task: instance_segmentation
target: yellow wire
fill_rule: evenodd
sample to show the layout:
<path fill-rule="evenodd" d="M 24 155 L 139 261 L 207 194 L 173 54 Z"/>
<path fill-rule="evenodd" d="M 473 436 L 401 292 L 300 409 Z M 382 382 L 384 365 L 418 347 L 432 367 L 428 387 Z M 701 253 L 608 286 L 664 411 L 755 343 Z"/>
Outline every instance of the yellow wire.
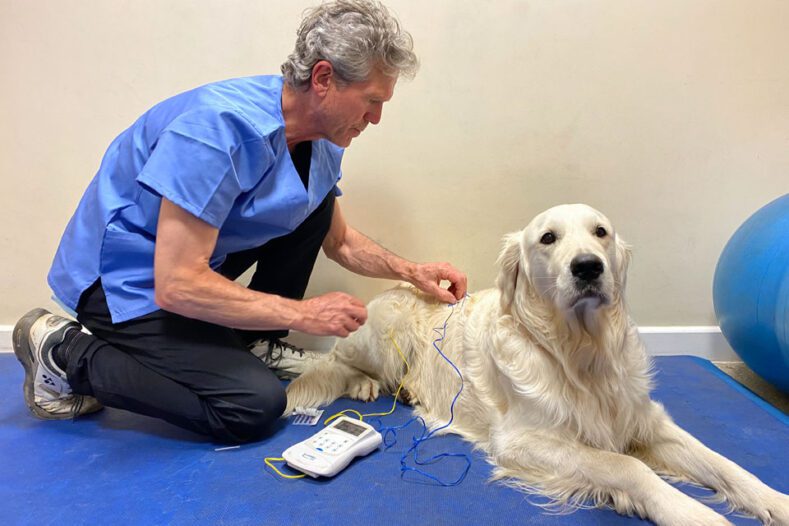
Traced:
<path fill-rule="evenodd" d="M 353 409 L 346 409 L 335 414 L 329 417 L 324 421 L 324 425 L 328 425 L 330 421 L 347 413 L 354 413 L 358 416 L 360 421 L 363 421 L 364 417 L 373 416 L 386 416 L 392 414 L 396 408 L 397 399 L 404 385 L 404 381 L 410 371 L 409 365 L 402 351 L 394 338 L 392 330 L 389 332 L 389 337 L 405 365 L 406 371 L 394 396 L 393 405 L 390 411 L 383 413 L 377 413 L 363 414 Z M 280 472 L 269 460 L 281 461 L 285 458 L 269 457 L 263 460 L 269 467 L 282 477 L 288 479 L 297 479 L 305 477 L 307 475 L 286 475 Z"/>
<path fill-rule="evenodd" d="M 363 415 L 359 412 L 355 410 L 351 409 L 348 409 L 341 411 L 329 417 L 324 421 L 324 425 L 328 425 L 329 422 L 338 417 L 342 416 L 347 412 L 355 413 L 359 418 L 360 421 L 363 421 L 363 417 L 366 415 Z"/>
<path fill-rule="evenodd" d="M 386 416 L 392 414 L 396 408 L 397 399 L 404 385 L 404 381 L 408 374 L 410 370 L 409 365 L 404 355 L 399 346 L 394 338 L 392 330 L 390 331 L 389 336 L 397 351 L 405 365 L 406 369 L 405 375 L 404 375 L 394 396 L 393 405 L 390 411 L 383 413 L 377 413 L 365 414 L 361 416 L 367 417 L 370 416 Z"/>
<path fill-rule="evenodd" d="M 302 478 L 306 476 L 305 474 L 295 475 L 287 475 L 280 472 L 270 461 L 284 461 L 284 458 L 280 457 L 269 457 L 264 459 L 265 464 L 268 466 L 279 475 L 284 478 L 289 479 L 297 479 Z"/>
<path fill-rule="evenodd" d="M 406 372 L 401 381 L 395 394 L 392 407 L 388 412 L 382 413 L 375 413 L 361 414 L 357 411 L 350 409 L 343 410 L 331 416 L 324 421 L 324 425 L 328 425 L 329 422 L 347 412 L 351 412 L 356 413 L 362 422 L 364 417 L 377 416 L 386 416 L 392 414 L 396 408 L 397 398 L 404 386 L 404 381 L 410 370 L 409 365 L 402 351 L 394 338 L 392 331 L 389 332 L 389 337 L 405 365 L 406 369 Z"/>

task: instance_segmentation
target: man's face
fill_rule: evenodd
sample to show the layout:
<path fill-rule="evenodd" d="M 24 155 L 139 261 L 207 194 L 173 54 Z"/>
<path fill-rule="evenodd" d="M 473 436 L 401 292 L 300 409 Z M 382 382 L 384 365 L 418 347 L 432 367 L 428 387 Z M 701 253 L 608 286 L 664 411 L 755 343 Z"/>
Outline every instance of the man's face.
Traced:
<path fill-rule="evenodd" d="M 370 124 L 377 125 L 381 119 L 383 103 L 389 101 L 392 97 L 397 78 L 388 76 L 382 73 L 377 69 L 373 69 L 367 81 L 345 84 L 339 83 L 333 80 L 330 85 L 324 104 L 324 114 L 323 125 L 325 137 L 336 145 L 343 147 L 349 146 L 353 138 L 357 137 Z"/>

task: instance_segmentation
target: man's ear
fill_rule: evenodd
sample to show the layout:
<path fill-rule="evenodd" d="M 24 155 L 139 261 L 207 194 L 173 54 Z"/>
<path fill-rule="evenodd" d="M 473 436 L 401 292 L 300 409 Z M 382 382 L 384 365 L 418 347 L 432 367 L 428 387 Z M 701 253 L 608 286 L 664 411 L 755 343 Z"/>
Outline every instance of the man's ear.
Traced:
<path fill-rule="evenodd" d="M 334 80 L 334 72 L 332 64 L 325 60 L 320 60 L 312 67 L 311 86 L 314 93 L 321 97 L 325 97 L 329 90 L 331 85 Z"/>
<path fill-rule="evenodd" d="M 501 298 L 500 298 L 502 310 L 509 311 L 511 307 L 516 291 L 521 255 L 521 247 L 520 240 L 523 233 L 519 231 L 507 234 L 502 239 L 502 248 L 497 261 L 499 268 L 499 272 L 495 282 L 500 292 Z"/>

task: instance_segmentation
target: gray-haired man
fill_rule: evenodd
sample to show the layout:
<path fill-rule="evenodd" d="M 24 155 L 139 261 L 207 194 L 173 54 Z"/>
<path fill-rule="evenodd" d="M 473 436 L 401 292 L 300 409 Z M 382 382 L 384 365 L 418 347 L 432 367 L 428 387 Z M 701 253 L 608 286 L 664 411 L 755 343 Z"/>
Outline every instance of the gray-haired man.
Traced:
<path fill-rule="evenodd" d="M 343 149 L 368 126 L 380 122 L 383 104 L 391 98 L 398 76 L 413 76 L 417 65 L 410 37 L 379 2 L 340 0 L 309 10 L 299 29 L 295 50 L 283 67 L 283 77 L 265 76 L 229 80 L 203 86 L 157 104 L 114 140 L 63 236 L 48 278 L 55 295 L 93 335 L 82 333 L 79 324 L 36 308 L 21 319 L 14 330 L 14 350 L 26 369 L 25 399 L 33 413 L 43 418 L 68 418 L 109 406 L 149 415 L 222 440 L 239 442 L 259 439 L 285 408 L 285 395 L 278 378 L 247 350 L 261 338 L 274 350 L 289 328 L 316 335 L 348 336 L 367 320 L 362 301 L 340 291 L 302 300 L 319 249 L 349 270 L 367 276 L 405 280 L 449 303 L 465 295 L 466 276 L 447 263 L 414 264 L 389 252 L 346 224 L 336 200 Z M 232 281 L 255 263 L 256 269 L 248 289 Z M 447 291 L 439 286 L 442 280 L 452 283 Z"/>

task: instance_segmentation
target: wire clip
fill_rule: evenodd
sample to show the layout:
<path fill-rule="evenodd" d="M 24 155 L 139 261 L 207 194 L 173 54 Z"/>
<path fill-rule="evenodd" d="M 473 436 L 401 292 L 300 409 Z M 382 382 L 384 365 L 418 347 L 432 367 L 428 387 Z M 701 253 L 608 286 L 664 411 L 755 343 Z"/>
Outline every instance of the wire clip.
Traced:
<path fill-rule="evenodd" d="M 295 407 L 290 416 L 291 423 L 294 425 L 305 425 L 314 426 L 319 422 L 324 410 L 315 408 Z"/>

